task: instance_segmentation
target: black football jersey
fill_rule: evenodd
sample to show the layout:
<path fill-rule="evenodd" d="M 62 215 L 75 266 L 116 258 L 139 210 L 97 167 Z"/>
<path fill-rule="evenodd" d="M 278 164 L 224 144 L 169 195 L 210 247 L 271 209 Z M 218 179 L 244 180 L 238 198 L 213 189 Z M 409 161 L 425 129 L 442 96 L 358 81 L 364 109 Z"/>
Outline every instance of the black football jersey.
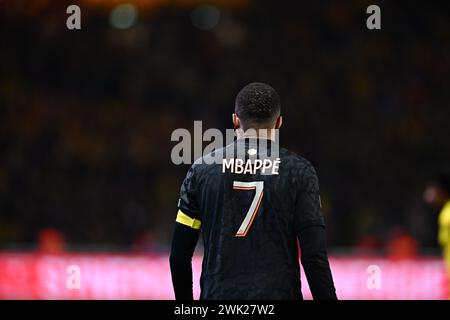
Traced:
<path fill-rule="evenodd" d="M 297 237 L 303 228 L 314 225 L 324 225 L 320 202 L 318 178 L 312 165 L 305 159 L 283 148 L 271 140 L 251 138 L 237 139 L 231 144 L 196 161 L 189 170 L 181 188 L 177 221 L 201 231 L 204 245 L 204 255 L 201 279 L 201 299 L 302 299 L 301 291 Z"/>

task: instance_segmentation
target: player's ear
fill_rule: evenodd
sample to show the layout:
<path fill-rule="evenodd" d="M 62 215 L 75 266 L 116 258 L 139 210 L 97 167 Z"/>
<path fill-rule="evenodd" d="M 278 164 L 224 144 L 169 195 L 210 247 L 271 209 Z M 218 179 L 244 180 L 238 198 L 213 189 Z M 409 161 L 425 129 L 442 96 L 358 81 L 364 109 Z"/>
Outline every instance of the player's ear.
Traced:
<path fill-rule="evenodd" d="M 234 128 L 235 129 L 241 128 L 240 127 L 240 120 L 237 114 L 235 113 L 233 113 L 232 116 L 232 120 Z"/>
<path fill-rule="evenodd" d="M 275 125 L 275 129 L 280 129 L 280 128 L 282 125 L 282 117 L 281 115 L 277 117 L 276 123 Z"/>

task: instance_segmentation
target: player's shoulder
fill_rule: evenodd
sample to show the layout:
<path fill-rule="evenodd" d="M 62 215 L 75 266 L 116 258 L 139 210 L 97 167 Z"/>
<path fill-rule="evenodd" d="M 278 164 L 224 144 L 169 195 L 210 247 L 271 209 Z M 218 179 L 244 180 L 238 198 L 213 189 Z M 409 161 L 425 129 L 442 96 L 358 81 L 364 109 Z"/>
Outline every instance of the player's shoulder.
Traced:
<path fill-rule="evenodd" d="M 318 176 L 316 171 L 314 167 L 311 162 L 302 156 L 295 153 L 284 148 L 280 150 L 281 162 L 281 170 L 286 170 L 291 178 L 293 183 L 297 185 L 303 186 L 307 183 L 314 183 L 314 184 L 318 182 Z"/>
<path fill-rule="evenodd" d="M 310 161 L 304 157 L 296 153 L 285 148 L 280 148 L 280 157 L 283 164 L 283 166 L 285 166 L 291 169 L 295 170 L 312 169 L 314 170 L 314 168 Z"/>
<path fill-rule="evenodd" d="M 190 171 L 198 175 L 207 174 L 214 170 L 218 170 L 216 169 L 221 167 L 219 166 L 222 160 L 227 151 L 228 146 L 216 149 L 204 155 L 195 160 L 191 166 Z"/>

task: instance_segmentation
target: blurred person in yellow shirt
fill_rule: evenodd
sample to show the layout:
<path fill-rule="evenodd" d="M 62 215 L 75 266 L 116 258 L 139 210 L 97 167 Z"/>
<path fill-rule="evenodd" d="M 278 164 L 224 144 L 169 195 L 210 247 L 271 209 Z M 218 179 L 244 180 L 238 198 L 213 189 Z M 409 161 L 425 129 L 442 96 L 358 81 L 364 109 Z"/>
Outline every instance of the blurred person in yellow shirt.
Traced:
<path fill-rule="evenodd" d="M 449 282 L 450 283 L 450 172 L 446 172 L 438 175 L 436 177 L 426 188 L 424 194 L 424 198 L 425 202 L 441 209 L 438 219 L 438 242 L 443 250 L 443 255 L 446 266 Z"/>

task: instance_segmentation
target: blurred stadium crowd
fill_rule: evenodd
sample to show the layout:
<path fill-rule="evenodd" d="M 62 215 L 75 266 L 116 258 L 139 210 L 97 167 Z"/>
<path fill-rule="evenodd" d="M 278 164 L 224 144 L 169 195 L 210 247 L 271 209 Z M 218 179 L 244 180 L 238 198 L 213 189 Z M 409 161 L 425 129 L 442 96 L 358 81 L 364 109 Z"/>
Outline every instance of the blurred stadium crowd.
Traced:
<path fill-rule="evenodd" d="M 43 238 L 62 239 L 73 249 L 81 247 L 165 250 L 170 240 L 179 187 L 188 167 L 171 164 L 170 152 L 175 143 L 170 141 L 171 132 L 177 128 L 193 129 L 193 120 L 203 120 L 203 128 L 230 128 L 235 93 L 250 81 L 268 82 L 278 90 L 282 99 L 284 122 L 280 143 L 310 160 L 318 171 L 328 229 L 328 242 L 332 248 L 371 248 L 383 250 L 407 237 L 420 248 L 436 247 L 436 212 L 423 205 L 421 194 L 431 170 L 449 161 L 450 29 L 447 4 L 379 1 L 382 12 L 382 30 L 370 31 L 365 27 L 367 1 L 315 1 L 296 5 L 257 1 L 209 1 L 206 7 L 199 1 L 157 1 L 161 6 L 148 6 L 146 1 L 127 1 L 136 7 L 135 21 L 128 28 L 118 29 L 111 19 L 111 12 L 119 1 L 79 1 L 82 12 L 82 30 L 70 32 L 65 26 L 67 16 L 64 1 L 5 1 L 0 7 L 0 248 L 35 248 Z"/>

